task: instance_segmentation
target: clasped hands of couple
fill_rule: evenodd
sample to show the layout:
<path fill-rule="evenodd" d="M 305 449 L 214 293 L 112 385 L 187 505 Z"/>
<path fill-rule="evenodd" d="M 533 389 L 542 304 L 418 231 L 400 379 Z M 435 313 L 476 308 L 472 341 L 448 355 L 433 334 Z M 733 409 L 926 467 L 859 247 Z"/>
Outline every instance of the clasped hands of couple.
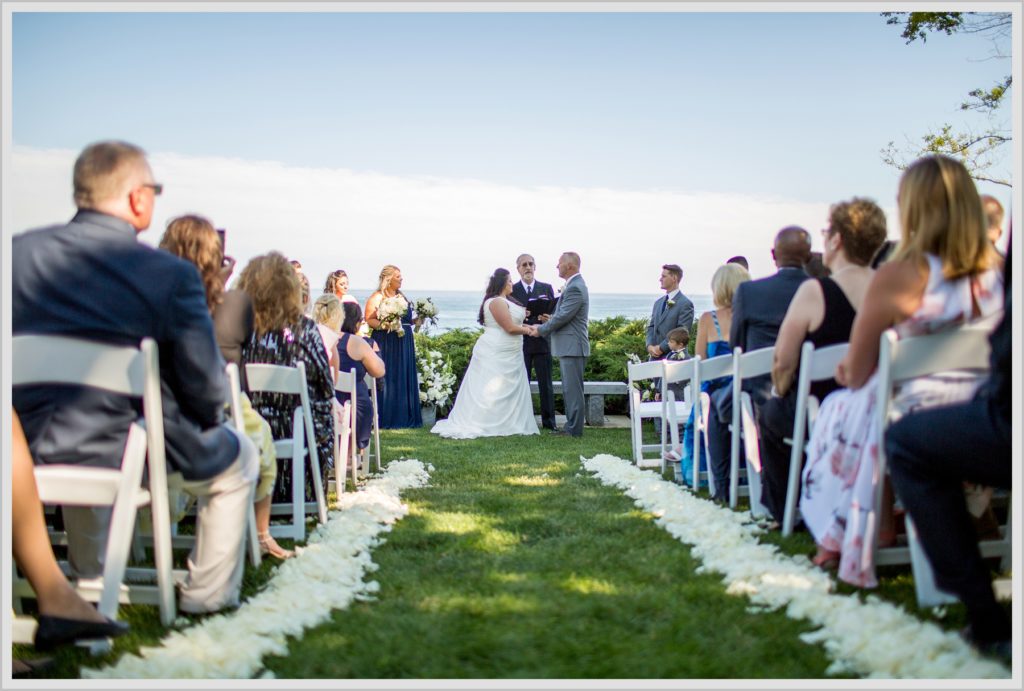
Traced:
<path fill-rule="evenodd" d="M 541 335 L 537 325 L 528 325 L 524 324 L 523 327 L 526 331 L 525 335 L 533 337 L 540 337 Z M 547 322 L 551 315 L 546 314 L 542 314 L 537 318 L 543 323 Z"/>

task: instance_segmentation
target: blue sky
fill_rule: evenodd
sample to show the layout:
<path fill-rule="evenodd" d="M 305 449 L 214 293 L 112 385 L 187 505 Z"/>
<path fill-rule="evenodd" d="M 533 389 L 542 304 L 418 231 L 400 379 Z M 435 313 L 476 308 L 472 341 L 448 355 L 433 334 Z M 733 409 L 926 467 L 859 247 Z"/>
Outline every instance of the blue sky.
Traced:
<path fill-rule="evenodd" d="M 1009 60 L 985 60 L 991 46 L 982 38 L 937 36 L 908 46 L 878 13 L 781 13 L 264 13 L 14 13 L 12 53 L 12 142 L 24 151 L 76 151 L 92 140 L 117 137 L 140 143 L 147 151 L 206 162 L 267 162 L 297 176 L 354 175 L 381 194 L 393 182 L 391 205 L 402 208 L 411 187 L 436 184 L 447 190 L 422 210 L 449 209 L 431 226 L 435 240 L 457 221 L 461 201 L 485 207 L 492 194 L 459 196 L 457 188 L 502 190 L 495 214 L 519 207 L 529 243 L 544 242 L 559 230 L 528 215 L 537 193 L 558 189 L 570 203 L 557 213 L 573 214 L 571 200 L 587 200 L 587 214 L 609 209 L 628 220 L 623 204 L 651 207 L 649 195 L 684 195 L 692 204 L 666 207 L 664 225 L 647 218 L 646 227 L 604 226 L 601 247 L 613 248 L 604 267 L 614 265 L 615 247 L 632 237 L 682 237 L 681 249 L 709 244 L 699 233 L 730 204 L 701 207 L 701 195 L 750 201 L 749 219 L 736 218 L 694 269 L 710 277 L 717 254 L 754 253 L 769 244 L 777 221 L 756 204 L 802 210 L 792 222 L 822 224 L 829 203 L 858 194 L 873 197 L 887 208 L 893 206 L 898 172 L 883 165 L 878 151 L 890 141 L 916 137 L 944 121 L 963 122 L 957 107 L 969 89 L 993 83 L 1011 70 Z M 466 235 L 516 232 L 480 210 L 469 224 L 443 242 L 466 244 Z M 358 233 L 389 232 L 396 220 L 375 227 L 373 212 L 360 216 Z M 350 246 L 347 257 L 379 267 L 386 259 Z M 465 287 L 440 276 L 423 266 L 431 287 Z M 567 225 L 581 229 L 568 240 L 586 241 L 581 216 Z M 339 181 L 332 189 L 342 198 L 356 193 Z M 751 257 L 762 274 L 771 269 L 766 257 Z M 1008 190 L 995 188 L 996 194 L 1009 203 Z M 315 203 L 302 194 L 294 204 Z"/>

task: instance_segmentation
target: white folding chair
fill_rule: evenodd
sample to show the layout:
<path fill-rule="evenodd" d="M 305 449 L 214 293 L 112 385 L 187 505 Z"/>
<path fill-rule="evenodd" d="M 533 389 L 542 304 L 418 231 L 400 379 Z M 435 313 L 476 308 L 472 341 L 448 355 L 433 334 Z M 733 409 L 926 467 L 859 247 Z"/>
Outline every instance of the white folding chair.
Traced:
<path fill-rule="evenodd" d="M 375 467 L 377 472 L 380 472 L 382 466 L 380 440 L 377 385 L 377 379 L 368 374 L 364 377 L 369 390 L 372 404 L 372 428 L 370 442 L 367 450 L 369 458 Z"/>
<path fill-rule="evenodd" d="M 275 440 L 275 450 L 278 459 L 287 458 L 292 459 L 292 500 L 290 504 L 272 504 L 271 515 L 291 514 L 291 524 L 269 526 L 272 536 L 290 538 L 300 541 L 305 540 L 305 514 L 316 513 L 321 523 L 327 523 L 327 509 L 317 448 L 311 407 L 308 396 L 307 383 L 304 363 L 299 362 L 293 367 L 267 364 L 246 363 L 246 377 L 250 392 L 265 392 L 298 395 L 301 403 L 294 409 L 292 438 Z M 305 488 L 305 459 L 308 453 L 316 502 L 307 503 L 304 498 Z"/>
<path fill-rule="evenodd" d="M 686 422 L 693 404 L 693 384 L 695 365 L 695 359 L 679 361 L 663 360 L 663 375 L 661 381 L 662 425 L 661 472 L 665 473 L 667 461 L 666 455 L 669 448 L 674 449 L 679 446 L 678 429 L 679 421 Z M 670 390 L 669 385 L 686 382 L 683 401 L 677 401 L 674 392 Z"/>
<path fill-rule="evenodd" d="M 654 444 L 643 444 L 642 425 L 644 419 L 662 418 L 663 408 L 661 401 L 643 401 L 640 390 L 633 385 L 637 382 L 657 379 L 663 375 L 663 362 L 659 360 L 640 363 L 627 363 L 629 406 L 632 446 L 634 463 L 639 467 L 661 467 L 663 462 L 662 458 L 645 458 L 644 452 L 656 451 L 661 452 L 663 443 Z"/>
<path fill-rule="evenodd" d="M 349 372 L 339 371 L 335 384 L 335 391 L 349 394 L 349 400 L 343 404 L 342 425 L 335 430 L 335 469 L 337 490 L 339 495 L 344 492 L 345 478 L 345 468 L 350 466 L 353 485 L 357 483 L 357 467 L 360 463 L 360 456 L 357 443 L 357 403 L 356 399 L 357 381 L 356 369 L 352 368 Z"/>
<path fill-rule="evenodd" d="M 873 544 L 877 545 L 880 527 L 878 519 L 881 513 L 884 480 L 887 470 L 884 435 L 892 416 L 893 387 L 903 382 L 919 377 L 945 371 L 987 371 L 989 364 L 989 329 L 968 325 L 953 330 L 929 335 L 899 339 L 892 328 L 881 335 L 877 387 L 877 426 L 878 468 L 873 511 L 868 517 L 868 529 L 875 533 Z M 911 562 L 918 605 L 925 607 L 956 601 L 951 595 L 937 589 L 931 566 L 918 541 L 910 515 L 906 516 L 908 547 L 875 548 L 875 565 Z M 1012 543 L 1009 521 L 1001 539 L 981 541 L 979 546 L 984 557 L 1002 557 L 1005 566 L 1012 557 Z"/>
<path fill-rule="evenodd" d="M 712 406 L 709 394 L 702 391 L 694 399 L 695 410 L 694 419 L 694 487 L 698 489 L 701 476 L 699 469 L 700 445 L 703 445 L 706 457 L 710 460 L 710 452 L 708 436 L 708 420 L 712 410 Z M 701 360 L 698 355 L 695 359 L 695 371 L 694 382 L 699 391 L 705 382 L 731 375 L 734 366 L 731 354 L 725 354 L 705 360 Z M 709 467 L 704 476 L 708 481 L 710 494 L 714 495 L 716 491 L 714 476 Z"/>
<path fill-rule="evenodd" d="M 227 363 L 226 370 L 229 387 L 231 413 L 234 426 L 241 436 L 246 434 L 242 408 L 240 378 L 237 363 Z M 247 520 L 248 528 L 248 548 L 251 562 L 253 566 L 257 566 L 261 563 L 262 557 L 260 550 L 258 533 L 253 502 L 250 500 Z"/>
<path fill-rule="evenodd" d="M 800 492 L 799 487 L 800 477 L 803 465 L 807 433 L 813 426 L 820 404 L 816 397 L 810 394 L 811 383 L 834 378 L 835 369 L 846 354 L 849 347 L 848 343 L 839 344 L 816 349 L 812 343 L 806 341 L 802 347 L 796 393 L 797 399 L 793 433 L 790 439 L 784 440 L 792 444 L 783 522 L 781 527 L 784 537 L 792 534 L 795 520 L 796 508 Z"/>
<path fill-rule="evenodd" d="M 747 486 L 743 492 L 749 496 L 751 517 L 759 517 L 768 515 L 761 503 L 761 485 L 760 472 L 761 468 L 757 427 L 751 398 L 748 392 L 742 391 L 743 380 L 771 373 L 774 347 L 762 348 L 745 354 L 740 346 L 733 349 L 733 378 L 732 382 L 733 402 L 732 413 L 729 502 L 731 509 L 736 507 L 741 490 L 739 483 L 739 454 L 741 440 L 745 453 Z"/>
<path fill-rule="evenodd" d="M 168 627 L 176 614 L 170 528 L 158 348 L 152 339 L 143 339 L 139 347 L 117 346 L 61 336 L 26 335 L 13 337 L 12 386 L 55 384 L 71 384 L 101 389 L 126 396 L 142 399 L 143 416 L 131 425 L 119 468 L 72 465 L 39 465 L 33 470 L 42 503 L 112 508 L 102 576 L 97 579 L 79 579 L 77 589 L 86 600 L 97 601 L 99 613 L 116 620 L 119 602 L 159 604 L 161 622 Z M 128 569 L 127 565 L 138 508 L 150 506 L 156 569 Z M 155 578 L 157 586 L 123 584 L 130 574 Z M 23 580 L 14 585 L 15 597 L 31 595 L 31 590 Z M 142 487 L 143 463 L 148 471 L 148 489 Z"/>

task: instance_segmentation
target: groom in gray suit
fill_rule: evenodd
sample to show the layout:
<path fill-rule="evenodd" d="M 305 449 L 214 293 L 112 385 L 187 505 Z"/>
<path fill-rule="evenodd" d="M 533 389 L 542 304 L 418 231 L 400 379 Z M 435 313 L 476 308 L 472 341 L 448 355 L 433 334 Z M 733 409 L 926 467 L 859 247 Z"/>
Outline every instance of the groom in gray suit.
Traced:
<path fill-rule="evenodd" d="M 534 335 L 550 337 L 552 354 L 559 358 L 567 422 L 562 433 L 576 437 L 582 437 L 584 418 L 584 367 L 590 352 L 588 333 L 589 295 L 587 287 L 579 272 L 581 261 L 576 252 L 566 252 L 561 255 L 557 265 L 558 273 L 566 282 L 554 313 L 546 318 L 542 316 L 543 324 L 533 327 Z"/>

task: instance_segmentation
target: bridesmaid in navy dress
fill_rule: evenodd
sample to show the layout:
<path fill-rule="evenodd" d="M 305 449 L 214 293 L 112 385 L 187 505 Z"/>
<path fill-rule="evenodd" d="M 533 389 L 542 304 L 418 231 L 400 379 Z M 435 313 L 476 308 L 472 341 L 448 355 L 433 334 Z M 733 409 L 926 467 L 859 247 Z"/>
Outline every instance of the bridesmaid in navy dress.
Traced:
<path fill-rule="evenodd" d="M 366 322 L 373 330 L 372 338 L 377 344 L 386 369 L 383 390 L 378 398 L 380 427 L 388 429 L 418 427 L 422 426 L 422 421 L 413 332 L 412 303 L 401 293 L 402 277 L 400 269 L 393 265 L 385 265 L 381 271 L 378 290 L 371 295 L 366 304 Z M 393 331 L 381 328 L 378 312 L 381 301 L 400 295 L 410 303 L 401 320 L 401 331 Z"/>
<path fill-rule="evenodd" d="M 385 366 L 382 360 L 374 351 L 369 342 L 357 335 L 362 319 L 362 311 L 358 303 L 348 302 L 342 304 L 344 314 L 341 326 L 341 337 L 337 345 L 340 372 L 349 372 L 353 367 L 356 371 L 357 381 L 356 402 L 357 408 L 357 447 L 362 450 L 368 446 L 372 427 L 372 402 L 365 378 L 366 374 L 378 379 L 385 375 Z M 336 399 L 343 404 L 349 400 L 349 394 L 336 391 Z"/>

